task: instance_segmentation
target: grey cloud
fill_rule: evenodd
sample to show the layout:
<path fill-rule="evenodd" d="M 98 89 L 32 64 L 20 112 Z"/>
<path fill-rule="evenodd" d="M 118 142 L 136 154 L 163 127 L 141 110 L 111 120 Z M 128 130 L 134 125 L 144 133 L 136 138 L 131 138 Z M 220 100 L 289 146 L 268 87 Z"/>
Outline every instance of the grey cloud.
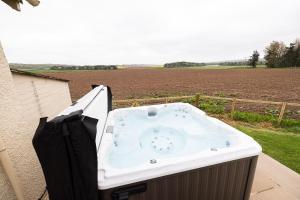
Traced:
<path fill-rule="evenodd" d="M 158 64 L 177 60 L 198 61 L 207 61 L 246 58 L 254 49 L 258 49 L 262 54 L 265 46 L 273 40 L 280 40 L 287 43 L 300 36 L 300 26 L 298 20 L 300 16 L 300 1 L 296 0 L 243 0 L 155 0 L 150 1 L 142 0 L 90 0 L 86 1 L 74 0 L 54 0 L 48 1 L 44 0 L 36 9 L 25 4 L 22 13 L 17 13 L 7 8 L 4 4 L 0 4 L 0 38 L 10 62 L 41 63 L 92 64 L 154 63 Z"/>

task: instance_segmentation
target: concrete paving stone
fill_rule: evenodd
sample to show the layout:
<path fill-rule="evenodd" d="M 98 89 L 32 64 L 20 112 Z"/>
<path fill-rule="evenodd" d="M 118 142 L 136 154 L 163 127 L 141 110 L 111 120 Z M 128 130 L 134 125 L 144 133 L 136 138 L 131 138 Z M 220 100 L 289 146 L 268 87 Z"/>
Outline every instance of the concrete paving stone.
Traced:
<path fill-rule="evenodd" d="M 251 194 L 251 200 L 300 200 L 300 175 L 267 155 L 262 153 L 259 157 L 255 176 Z"/>

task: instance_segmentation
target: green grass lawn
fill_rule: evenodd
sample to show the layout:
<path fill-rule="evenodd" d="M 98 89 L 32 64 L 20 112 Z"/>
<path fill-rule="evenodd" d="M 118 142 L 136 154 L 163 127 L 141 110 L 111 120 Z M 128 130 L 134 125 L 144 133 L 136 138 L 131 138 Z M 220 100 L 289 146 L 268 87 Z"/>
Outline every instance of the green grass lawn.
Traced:
<path fill-rule="evenodd" d="M 284 129 L 269 129 L 253 127 L 237 124 L 236 127 L 243 132 L 254 138 L 263 148 L 263 152 L 267 154 L 278 161 L 295 171 L 300 173 L 300 134 L 295 133 L 288 131 Z"/>

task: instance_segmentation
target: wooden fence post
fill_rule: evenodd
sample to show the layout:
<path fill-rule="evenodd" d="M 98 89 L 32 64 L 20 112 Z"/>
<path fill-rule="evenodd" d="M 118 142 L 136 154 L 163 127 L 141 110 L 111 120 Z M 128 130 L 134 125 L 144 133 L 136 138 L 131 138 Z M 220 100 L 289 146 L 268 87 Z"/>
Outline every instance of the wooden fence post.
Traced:
<path fill-rule="evenodd" d="M 234 98 L 232 102 L 231 111 L 231 118 L 233 118 L 235 110 L 236 102 L 236 98 Z"/>
<path fill-rule="evenodd" d="M 278 124 L 280 124 L 283 118 L 284 113 L 286 108 L 287 103 L 285 102 L 283 102 L 282 105 L 278 120 Z"/>
<path fill-rule="evenodd" d="M 172 97 L 148 98 L 150 99 L 131 99 L 119 100 L 113 101 L 115 107 L 118 107 L 119 104 L 124 105 L 122 104 L 131 106 L 137 106 L 145 104 L 147 101 L 148 103 L 155 102 L 160 102 L 160 103 L 165 101 L 167 103 L 172 102 L 176 102 L 177 100 L 188 99 L 195 99 L 195 102 L 191 102 L 197 107 L 200 107 L 200 101 L 203 99 L 212 99 L 219 100 L 232 101 L 232 106 L 230 115 L 233 119 L 236 105 L 236 102 L 251 103 L 265 104 L 269 104 L 278 106 L 281 105 L 281 109 L 280 113 L 278 117 L 278 123 L 281 123 L 282 120 L 285 112 L 286 106 L 291 106 L 300 107 L 300 103 L 275 102 L 273 101 L 254 100 L 248 99 L 231 98 L 221 97 L 209 96 L 197 94 L 197 95 L 182 96 Z"/>
<path fill-rule="evenodd" d="M 197 107 L 198 109 L 199 105 L 200 95 L 198 93 L 195 97 L 195 107 Z"/>

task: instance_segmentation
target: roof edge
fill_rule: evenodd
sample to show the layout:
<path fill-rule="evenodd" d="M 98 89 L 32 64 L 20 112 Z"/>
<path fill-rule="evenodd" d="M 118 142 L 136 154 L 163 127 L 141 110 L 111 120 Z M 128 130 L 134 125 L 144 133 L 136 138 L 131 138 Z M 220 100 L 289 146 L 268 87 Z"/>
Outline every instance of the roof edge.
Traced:
<path fill-rule="evenodd" d="M 13 73 L 24 75 L 37 77 L 40 78 L 50 79 L 64 82 L 69 82 L 70 80 L 59 78 L 47 75 L 34 73 L 26 71 L 16 69 L 12 68 L 10 68 L 10 71 Z"/>
<path fill-rule="evenodd" d="M 13 9 L 17 11 L 21 11 L 21 6 L 19 5 L 23 3 L 23 1 L 22 0 L 1 0 Z M 38 6 L 40 3 L 40 1 L 38 0 L 26 0 L 28 3 L 34 7 Z"/>

